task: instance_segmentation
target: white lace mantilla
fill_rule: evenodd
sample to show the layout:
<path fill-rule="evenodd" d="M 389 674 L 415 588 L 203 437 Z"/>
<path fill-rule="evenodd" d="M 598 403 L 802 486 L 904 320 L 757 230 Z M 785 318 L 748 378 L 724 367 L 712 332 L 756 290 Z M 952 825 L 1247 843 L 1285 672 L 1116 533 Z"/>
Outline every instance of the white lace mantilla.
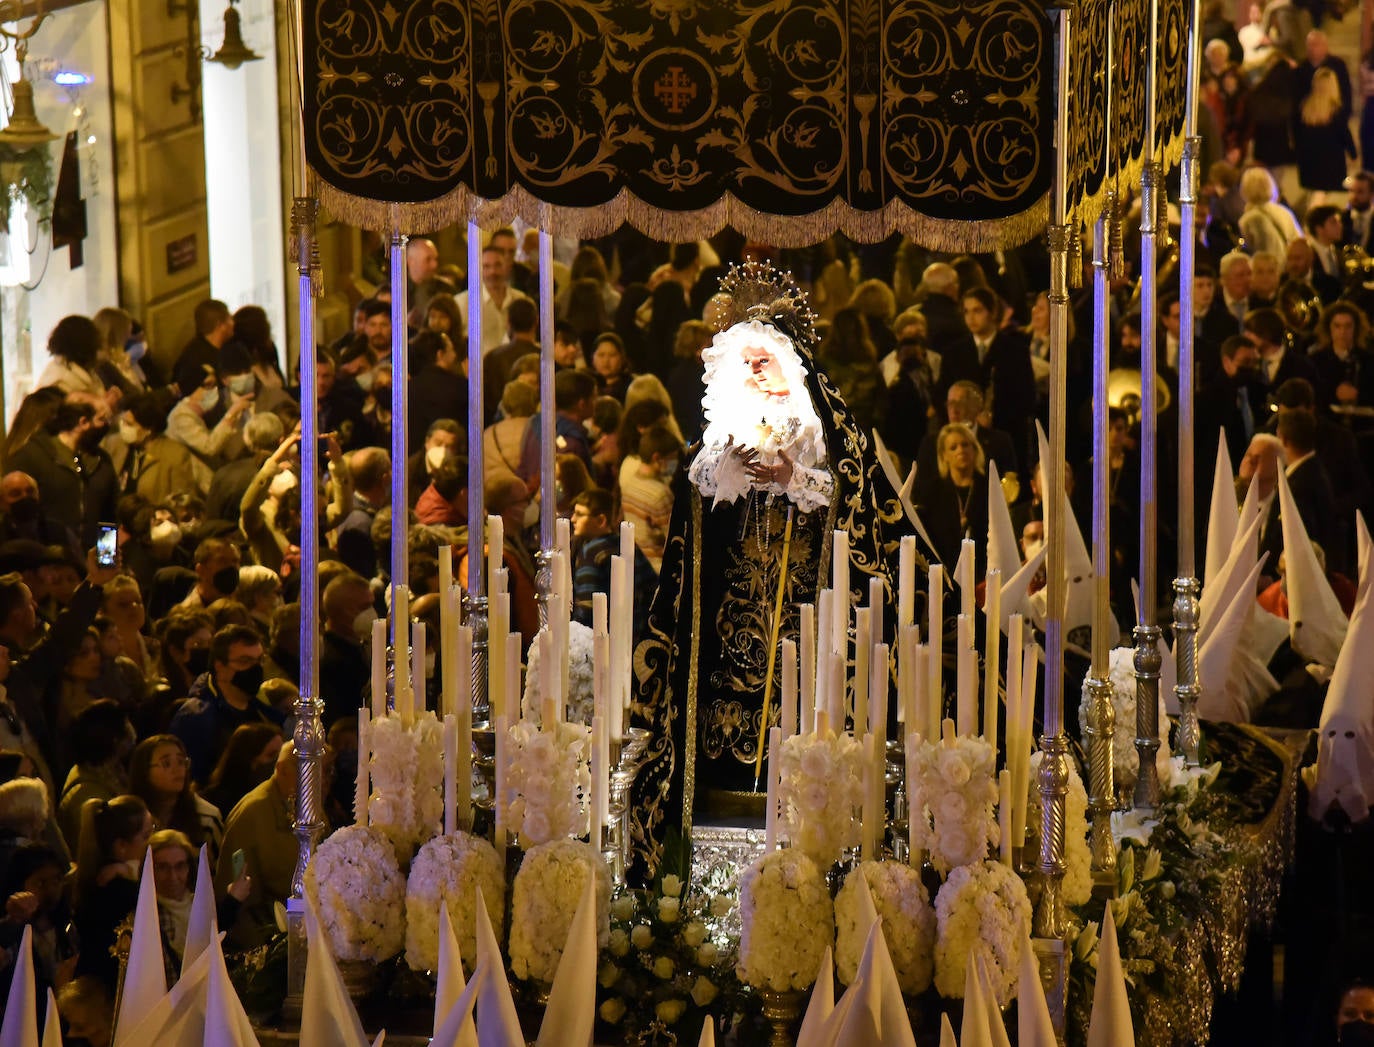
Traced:
<path fill-rule="evenodd" d="M 747 320 L 719 333 L 703 352 L 705 390 L 703 407 L 706 424 L 702 448 L 689 469 L 689 478 L 702 494 L 713 497 L 713 504 L 734 502 L 753 490 L 788 497 L 805 513 L 826 506 L 834 496 L 835 480 L 829 469 L 824 433 L 805 386 L 806 370 L 790 339 L 769 324 Z M 766 346 L 778 360 L 790 391 L 786 396 L 772 396 L 759 391 L 744 356 L 746 347 Z M 792 475 L 786 487 L 774 482 L 761 484 L 751 478 L 735 448 L 753 448 L 767 466 L 779 463 L 784 452 L 792 464 Z"/>

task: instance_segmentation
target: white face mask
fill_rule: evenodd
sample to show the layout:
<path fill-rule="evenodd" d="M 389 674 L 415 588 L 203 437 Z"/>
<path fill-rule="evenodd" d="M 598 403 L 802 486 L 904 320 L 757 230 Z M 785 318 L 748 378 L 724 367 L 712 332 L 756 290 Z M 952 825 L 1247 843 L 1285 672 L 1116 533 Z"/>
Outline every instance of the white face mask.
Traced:
<path fill-rule="evenodd" d="M 241 396 L 246 395 L 253 392 L 255 388 L 255 377 L 250 373 L 236 375 L 230 378 L 228 384 L 229 389 L 234 395 Z"/>
<path fill-rule="evenodd" d="M 140 427 L 132 423 L 120 420 L 118 427 L 119 436 L 124 443 L 131 447 L 137 446 L 143 442 L 144 432 Z"/>
<path fill-rule="evenodd" d="M 164 549 L 169 549 L 179 543 L 182 537 L 182 533 L 178 524 L 170 520 L 161 520 L 152 524 L 150 531 L 150 540 L 155 548 Z"/>
<path fill-rule="evenodd" d="M 359 387 L 365 392 L 370 390 L 373 384 L 374 377 L 372 371 L 364 371 L 356 376 L 356 381 Z"/>
<path fill-rule="evenodd" d="M 1025 550 L 1025 557 L 1027 562 L 1033 559 L 1040 552 L 1044 545 L 1043 540 L 1036 539 L 1024 542 Z"/>
<path fill-rule="evenodd" d="M 360 642 L 368 642 L 372 635 L 373 623 L 379 618 L 374 607 L 368 607 L 356 616 L 353 622 L 353 628 L 355 635 Z"/>
<path fill-rule="evenodd" d="M 426 450 L 426 462 L 428 467 L 431 472 L 436 471 L 441 467 L 448 455 L 448 449 L 442 446 L 435 446 Z"/>
<path fill-rule="evenodd" d="M 298 481 L 294 473 L 288 470 L 277 473 L 269 485 L 269 492 L 271 496 L 279 498 L 298 485 Z"/>
<path fill-rule="evenodd" d="M 201 394 L 199 402 L 203 410 L 208 411 L 212 410 L 218 405 L 220 392 L 218 387 L 211 389 L 205 389 Z"/>

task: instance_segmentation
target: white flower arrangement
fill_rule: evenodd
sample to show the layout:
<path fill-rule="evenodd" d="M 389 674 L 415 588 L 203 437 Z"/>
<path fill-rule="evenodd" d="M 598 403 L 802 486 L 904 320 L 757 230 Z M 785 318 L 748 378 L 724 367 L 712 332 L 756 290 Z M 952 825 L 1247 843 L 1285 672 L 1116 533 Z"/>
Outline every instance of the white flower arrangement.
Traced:
<path fill-rule="evenodd" d="M 834 902 L 836 933 L 835 959 L 841 982 L 853 984 L 866 944 L 868 928 L 860 926 L 860 875 L 867 881 L 875 908 L 882 922 L 884 935 L 902 993 L 909 997 L 925 992 L 932 980 L 936 925 L 935 914 L 918 873 L 906 864 L 893 861 L 871 862 L 862 863 L 848 875 Z"/>
<path fill-rule="evenodd" d="M 1116 790 L 1132 789 L 1138 775 L 1139 757 L 1135 747 L 1137 682 L 1134 671 L 1134 648 L 1118 647 L 1111 650 L 1109 677 L 1112 685 L 1115 726 L 1113 741 L 1113 773 Z M 1165 705 L 1165 697 L 1161 686 L 1158 719 L 1160 739 L 1156 760 L 1161 785 L 1167 786 L 1173 770 L 1169 745 L 1169 721 Z M 1080 707 L 1080 723 L 1087 725 L 1090 701 L 1085 680 Z"/>
<path fill-rule="evenodd" d="M 1004 1009 L 1015 994 L 1021 950 L 1031 931 L 1031 907 L 1023 881 L 1008 867 L 997 862 L 989 861 L 955 868 L 936 896 L 935 907 L 938 930 L 935 951 L 935 988 L 947 999 L 963 997 L 968 962 L 976 955 L 984 959 L 998 1005 Z"/>
<path fill-rule="evenodd" d="M 339 960 L 381 962 L 399 953 L 405 942 L 405 904 L 406 884 L 388 836 L 372 827 L 348 826 L 337 831 L 319 845 L 306 871 L 305 886 L 315 903 L 334 954 Z"/>
<path fill-rule="evenodd" d="M 999 827 L 994 808 L 998 797 L 995 770 L 996 751 L 991 744 L 978 737 L 959 737 L 932 742 L 923 742 L 916 752 L 915 789 L 910 808 L 915 822 L 914 845 L 929 850 L 932 864 L 940 874 L 947 874 L 951 869 L 982 861 L 988 854 L 988 846 L 999 840 Z"/>
<path fill-rule="evenodd" d="M 599 948 L 605 949 L 610 943 L 609 903 L 611 887 L 610 872 L 598 851 L 587 843 L 566 839 L 559 839 L 530 848 L 525 855 L 513 885 L 509 956 L 511 969 L 517 978 L 549 983 L 553 981 L 574 917 L 583 895 L 588 874 L 597 876 L 597 919 Z"/>
<path fill-rule="evenodd" d="M 753 986 L 778 991 L 801 990 L 813 985 L 826 949 L 834 940 L 834 911 L 826 880 L 814 861 L 796 847 L 771 852 L 753 862 L 741 875 L 741 908 L 743 925 L 737 971 L 741 980 Z"/>
<path fill-rule="evenodd" d="M 841 858 L 844 849 L 858 846 L 860 826 L 856 813 L 862 802 L 861 745 L 851 736 L 827 731 L 790 736 L 781 747 L 778 791 L 781 835 L 823 869 Z"/>
<path fill-rule="evenodd" d="M 419 714 L 408 728 L 399 717 L 391 714 L 372 720 L 369 737 L 372 752 L 370 763 L 372 790 L 368 805 L 370 823 L 388 836 L 401 863 L 408 862 L 418 847 L 441 831 L 443 815 L 443 727 L 432 711 Z"/>
<path fill-rule="evenodd" d="M 1091 852 L 1087 814 L 1088 800 L 1086 789 L 1075 761 L 1071 756 L 1068 760 L 1069 774 L 1065 820 L 1065 855 L 1066 869 L 1061 888 L 1065 905 L 1078 906 L 1088 901 L 1092 892 Z M 1037 750 L 1030 758 L 1028 811 L 1039 811 L 1041 803 L 1039 788 L 1039 775 L 1043 753 Z"/>
<path fill-rule="evenodd" d="M 583 835 L 589 832 L 590 754 L 590 731 L 586 726 L 565 722 L 543 728 L 526 719 L 509 727 L 505 826 L 517 834 L 520 847 L 527 850 L 549 842 Z"/>
<path fill-rule="evenodd" d="M 578 622 L 570 620 L 568 634 L 569 675 L 565 718 L 570 722 L 590 725 L 594 706 L 593 675 L 594 663 L 593 630 Z M 529 647 L 524 692 L 524 706 L 533 722 L 540 723 L 543 695 L 551 692 L 541 679 L 540 647 L 539 638 L 548 629 L 547 625 L 540 629 Z"/>
<path fill-rule="evenodd" d="M 406 924 L 405 944 L 407 964 L 416 971 L 436 971 L 438 966 L 440 907 L 447 906 L 465 970 L 471 973 L 476 963 L 476 888 L 480 886 L 490 920 L 499 939 L 502 934 L 505 909 L 505 878 L 501 861 L 492 845 L 486 839 L 467 833 L 436 836 L 421 847 L 412 862 L 405 892 Z"/>

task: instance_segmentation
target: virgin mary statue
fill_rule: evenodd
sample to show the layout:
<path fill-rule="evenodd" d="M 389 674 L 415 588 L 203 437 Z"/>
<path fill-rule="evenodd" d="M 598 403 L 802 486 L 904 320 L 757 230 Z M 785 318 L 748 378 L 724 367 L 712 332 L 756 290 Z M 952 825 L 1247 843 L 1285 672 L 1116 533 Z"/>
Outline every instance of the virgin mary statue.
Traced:
<path fill-rule="evenodd" d="M 798 635 L 799 605 L 812 602 L 828 583 L 832 532 L 848 532 L 852 604 L 867 603 L 870 577 L 883 580 L 885 636 L 891 638 L 895 615 L 888 566 L 907 527 L 900 502 L 836 389 L 814 364 L 815 319 L 793 279 L 765 264 L 749 263 L 731 270 L 712 304 L 717 335 L 703 353 L 705 433 L 689 469 L 679 477 L 659 584 L 635 658 L 635 715 L 653 731 L 648 762 L 637 779 L 631 817 L 634 876 L 649 877 L 660 864 L 664 832 L 674 826 L 689 834 L 694 821 L 726 822 L 762 815 L 763 797 L 755 772 L 758 750 L 779 713 L 775 696 L 764 724 L 764 698 L 772 644 Z"/>

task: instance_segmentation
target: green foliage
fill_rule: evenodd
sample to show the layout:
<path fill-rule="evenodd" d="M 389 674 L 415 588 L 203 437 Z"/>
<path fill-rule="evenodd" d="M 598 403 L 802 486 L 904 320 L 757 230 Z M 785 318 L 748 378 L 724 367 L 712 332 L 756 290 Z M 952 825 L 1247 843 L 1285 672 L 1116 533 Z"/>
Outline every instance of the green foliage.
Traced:
<path fill-rule="evenodd" d="M 49 148 L 45 145 L 19 151 L 0 144 L 0 199 L 11 201 L 24 200 L 35 215 L 41 228 L 47 228 L 51 223 L 55 185 L 54 167 Z"/>

